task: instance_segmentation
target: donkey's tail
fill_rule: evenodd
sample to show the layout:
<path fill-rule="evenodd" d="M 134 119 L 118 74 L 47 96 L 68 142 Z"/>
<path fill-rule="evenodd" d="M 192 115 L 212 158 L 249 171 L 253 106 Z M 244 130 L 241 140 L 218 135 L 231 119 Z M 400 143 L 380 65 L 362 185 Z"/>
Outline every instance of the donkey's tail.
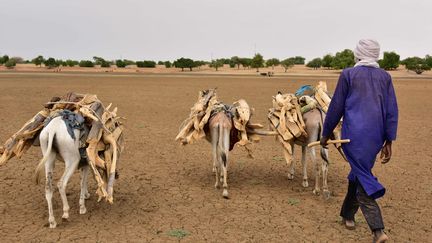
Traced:
<path fill-rule="evenodd" d="M 225 132 L 226 129 L 221 125 L 219 125 L 218 130 L 219 128 L 218 144 L 218 148 L 220 157 L 226 168 L 227 160 L 227 154 L 229 147 L 229 136 Z"/>
<path fill-rule="evenodd" d="M 37 166 L 35 170 L 35 176 L 34 174 L 35 183 L 38 184 L 39 184 L 40 181 L 42 176 L 42 170 L 47 160 L 49 155 L 51 154 L 53 142 L 55 135 L 55 133 L 48 133 L 48 144 L 47 149 L 43 157 Z"/>

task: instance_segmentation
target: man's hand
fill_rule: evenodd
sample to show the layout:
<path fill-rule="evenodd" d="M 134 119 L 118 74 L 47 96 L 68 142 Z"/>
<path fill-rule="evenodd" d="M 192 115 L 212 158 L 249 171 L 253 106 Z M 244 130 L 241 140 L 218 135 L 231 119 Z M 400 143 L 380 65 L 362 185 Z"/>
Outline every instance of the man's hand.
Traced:
<path fill-rule="evenodd" d="M 386 141 L 381 151 L 381 153 L 380 158 L 382 159 L 381 163 L 384 164 L 388 163 L 390 161 L 392 154 L 392 146 L 391 148 L 392 142 L 390 141 Z"/>
<path fill-rule="evenodd" d="M 321 137 L 320 141 L 320 145 L 325 148 L 327 148 L 327 144 L 328 146 L 327 142 L 329 139 L 329 137 L 328 137 L 322 136 L 324 137 Z"/>

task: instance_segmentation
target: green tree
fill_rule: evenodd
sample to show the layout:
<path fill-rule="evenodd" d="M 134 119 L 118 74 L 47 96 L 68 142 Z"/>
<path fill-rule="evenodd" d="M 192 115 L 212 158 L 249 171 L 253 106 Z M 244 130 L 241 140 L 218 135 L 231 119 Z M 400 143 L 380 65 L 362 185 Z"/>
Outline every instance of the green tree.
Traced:
<path fill-rule="evenodd" d="M 407 58 L 402 62 L 407 70 L 413 71 L 418 74 L 422 74 L 424 71 L 431 70 L 431 66 L 429 66 L 426 62 L 426 60 L 419 57 L 411 57 Z"/>
<path fill-rule="evenodd" d="M 32 63 L 33 63 L 37 66 L 38 66 L 42 67 L 41 66 L 44 62 L 45 60 L 43 56 L 41 55 L 37 56 L 36 58 L 32 59 Z"/>
<path fill-rule="evenodd" d="M 270 58 L 272 59 L 268 59 L 266 62 L 266 66 L 268 67 L 272 67 L 273 70 L 274 68 L 274 67 L 279 65 L 280 64 L 280 60 L 276 58 Z"/>
<path fill-rule="evenodd" d="M 157 65 L 164 65 L 164 62 L 162 61 L 158 61 Z"/>
<path fill-rule="evenodd" d="M 222 59 L 218 59 L 216 60 L 212 60 L 212 61 L 209 66 L 213 68 L 215 68 L 216 71 L 218 71 L 218 68 L 223 67 L 224 63 L 224 60 Z"/>
<path fill-rule="evenodd" d="M 240 58 L 240 63 L 243 67 L 245 69 L 250 67 L 252 62 L 252 59 L 250 58 Z"/>
<path fill-rule="evenodd" d="M 426 64 L 430 67 L 432 68 L 432 56 L 428 55 L 426 55 L 424 59 Z"/>
<path fill-rule="evenodd" d="M 50 69 L 58 66 L 58 64 L 54 58 L 51 57 L 49 58 L 48 59 L 44 61 L 44 65 L 48 68 Z"/>
<path fill-rule="evenodd" d="M 264 67 L 264 59 L 262 55 L 258 53 L 252 58 L 251 65 L 252 66 L 250 67 L 258 69 L 257 70 L 257 72 L 259 72 L 259 68 Z"/>
<path fill-rule="evenodd" d="M 171 68 L 172 64 L 170 61 L 165 61 L 164 64 L 166 68 Z"/>
<path fill-rule="evenodd" d="M 286 73 L 287 71 L 287 70 L 295 65 L 295 62 L 294 58 L 286 58 L 288 59 L 284 59 L 281 63 L 281 64 L 284 69 Z"/>
<path fill-rule="evenodd" d="M 6 63 L 9 59 L 9 56 L 7 55 L 3 55 L 5 56 L 0 57 L 0 65 L 2 65 Z"/>
<path fill-rule="evenodd" d="M 70 67 L 73 67 L 79 64 L 79 62 L 77 61 L 72 60 L 68 59 L 69 60 L 66 60 L 65 64 Z"/>
<path fill-rule="evenodd" d="M 16 65 L 16 61 L 13 59 L 9 59 L 4 63 L 6 64 L 4 64 L 6 68 L 11 69 L 15 67 Z"/>
<path fill-rule="evenodd" d="M 379 60 L 378 62 L 381 68 L 385 69 L 386 70 L 392 70 L 398 68 L 400 61 L 400 57 L 397 53 L 393 52 L 384 52 L 384 54 L 383 59 Z"/>
<path fill-rule="evenodd" d="M 332 68 L 337 69 L 345 69 L 345 68 L 354 66 L 355 63 L 354 58 L 354 54 L 351 50 L 347 49 L 346 49 L 341 52 L 337 52 L 332 62 Z"/>
<path fill-rule="evenodd" d="M 315 58 L 313 59 L 306 64 L 306 66 L 314 69 L 315 70 L 321 67 L 322 63 L 322 59 L 320 58 Z"/>
<path fill-rule="evenodd" d="M 184 70 L 184 68 L 189 68 L 191 72 L 192 70 L 196 64 L 192 59 L 188 58 L 183 58 L 183 57 L 179 59 L 178 58 L 175 62 L 174 60 L 174 66 L 177 68 L 181 68 L 183 72 Z"/>
<path fill-rule="evenodd" d="M 105 60 L 104 58 L 95 56 L 93 57 L 94 63 L 94 65 L 100 65 L 102 67 L 109 67 L 111 66 L 110 62 Z"/>
<path fill-rule="evenodd" d="M 78 65 L 81 67 L 94 67 L 94 63 L 92 61 L 88 60 L 84 60 L 80 61 Z"/>
<path fill-rule="evenodd" d="M 325 55 L 322 59 L 322 67 L 324 67 L 328 69 L 330 69 L 332 67 L 332 63 L 334 58 L 331 54 L 329 54 Z"/>
<path fill-rule="evenodd" d="M 119 68 L 125 68 L 127 66 L 125 62 L 123 60 L 119 59 L 120 60 L 116 60 L 115 63 L 118 69 Z"/>
<path fill-rule="evenodd" d="M 305 63 L 305 58 L 300 56 L 295 56 L 294 58 L 293 56 L 294 62 L 294 64 L 297 65 L 304 65 Z"/>
<path fill-rule="evenodd" d="M 143 61 L 137 61 L 136 63 L 137 67 L 142 68 L 154 68 L 156 67 L 156 63 L 155 61 L 145 60 Z"/>
<path fill-rule="evenodd" d="M 238 70 L 239 68 L 240 70 L 241 60 L 238 56 L 233 56 L 232 58 L 231 56 L 230 62 L 231 60 L 230 65 L 233 64 L 235 67 L 236 65 Z"/>

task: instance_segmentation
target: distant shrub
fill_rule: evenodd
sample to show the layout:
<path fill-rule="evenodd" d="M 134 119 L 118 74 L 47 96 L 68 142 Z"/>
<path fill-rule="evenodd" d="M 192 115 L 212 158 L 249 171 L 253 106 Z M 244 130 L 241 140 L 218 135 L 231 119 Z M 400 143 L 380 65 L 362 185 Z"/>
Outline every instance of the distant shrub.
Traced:
<path fill-rule="evenodd" d="M 118 68 L 125 68 L 127 66 L 125 62 L 124 61 L 119 59 L 120 60 L 116 60 L 115 63 Z"/>
<path fill-rule="evenodd" d="M 48 59 L 44 61 L 44 65 L 49 68 L 51 68 L 58 67 L 59 65 L 54 58 L 51 57 L 49 58 Z"/>
<path fill-rule="evenodd" d="M 94 65 L 92 61 L 88 60 L 83 60 L 79 62 L 79 66 L 82 67 L 94 67 Z"/>
<path fill-rule="evenodd" d="M 5 66 L 6 67 L 10 69 L 14 68 L 16 65 L 16 61 L 14 59 L 10 59 L 4 64 Z"/>
<path fill-rule="evenodd" d="M 162 61 L 158 61 L 158 63 L 156 64 L 160 65 L 164 65 L 164 62 Z"/>
<path fill-rule="evenodd" d="M 166 68 L 171 68 L 172 67 L 172 63 L 169 61 L 165 61 L 164 64 Z"/>
<path fill-rule="evenodd" d="M 0 57 L 0 65 L 2 65 L 6 63 L 9 59 L 9 56 L 7 55 L 3 55 L 5 56 Z"/>
<path fill-rule="evenodd" d="M 322 63 L 322 59 L 320 58 L 315 58 L 313 59 L 306 64 L 306 66 L 312 68 L 316 70 L 317 69 L 321 67 Z"/>
<path fill-rule="evenodd" d="M 70 67 L 73 67 L 79 64 L 79 62 L 77 61 L 72 60 L 68 59 L 69 60 L 66 60 L 65 64 Z"/>
<path fill-rule="evenodd" d="M 143 60 L 145 61 L 137 61 L 136 63 L 137 67 L 142 68 L 155 68 L 156 66 L 156 62 L 147 60 Z"/>

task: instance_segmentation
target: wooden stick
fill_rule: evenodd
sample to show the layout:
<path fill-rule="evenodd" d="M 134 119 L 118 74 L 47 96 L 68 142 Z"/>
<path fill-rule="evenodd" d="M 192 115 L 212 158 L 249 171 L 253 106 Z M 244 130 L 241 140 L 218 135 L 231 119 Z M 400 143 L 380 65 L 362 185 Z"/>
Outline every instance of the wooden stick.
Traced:
<path fill-rule="evenodd" d="M 345 143 L 349 143 L 350 141 L 350 139 L 345 139 L 341 140 L 329 140 L 328 139 L 327 144 Z M 320 145 L 320 141 L 315 141 L 317 142 L 313 142 L 309 144 L 308 145 L 309 148 L 315 146 Z"/>

